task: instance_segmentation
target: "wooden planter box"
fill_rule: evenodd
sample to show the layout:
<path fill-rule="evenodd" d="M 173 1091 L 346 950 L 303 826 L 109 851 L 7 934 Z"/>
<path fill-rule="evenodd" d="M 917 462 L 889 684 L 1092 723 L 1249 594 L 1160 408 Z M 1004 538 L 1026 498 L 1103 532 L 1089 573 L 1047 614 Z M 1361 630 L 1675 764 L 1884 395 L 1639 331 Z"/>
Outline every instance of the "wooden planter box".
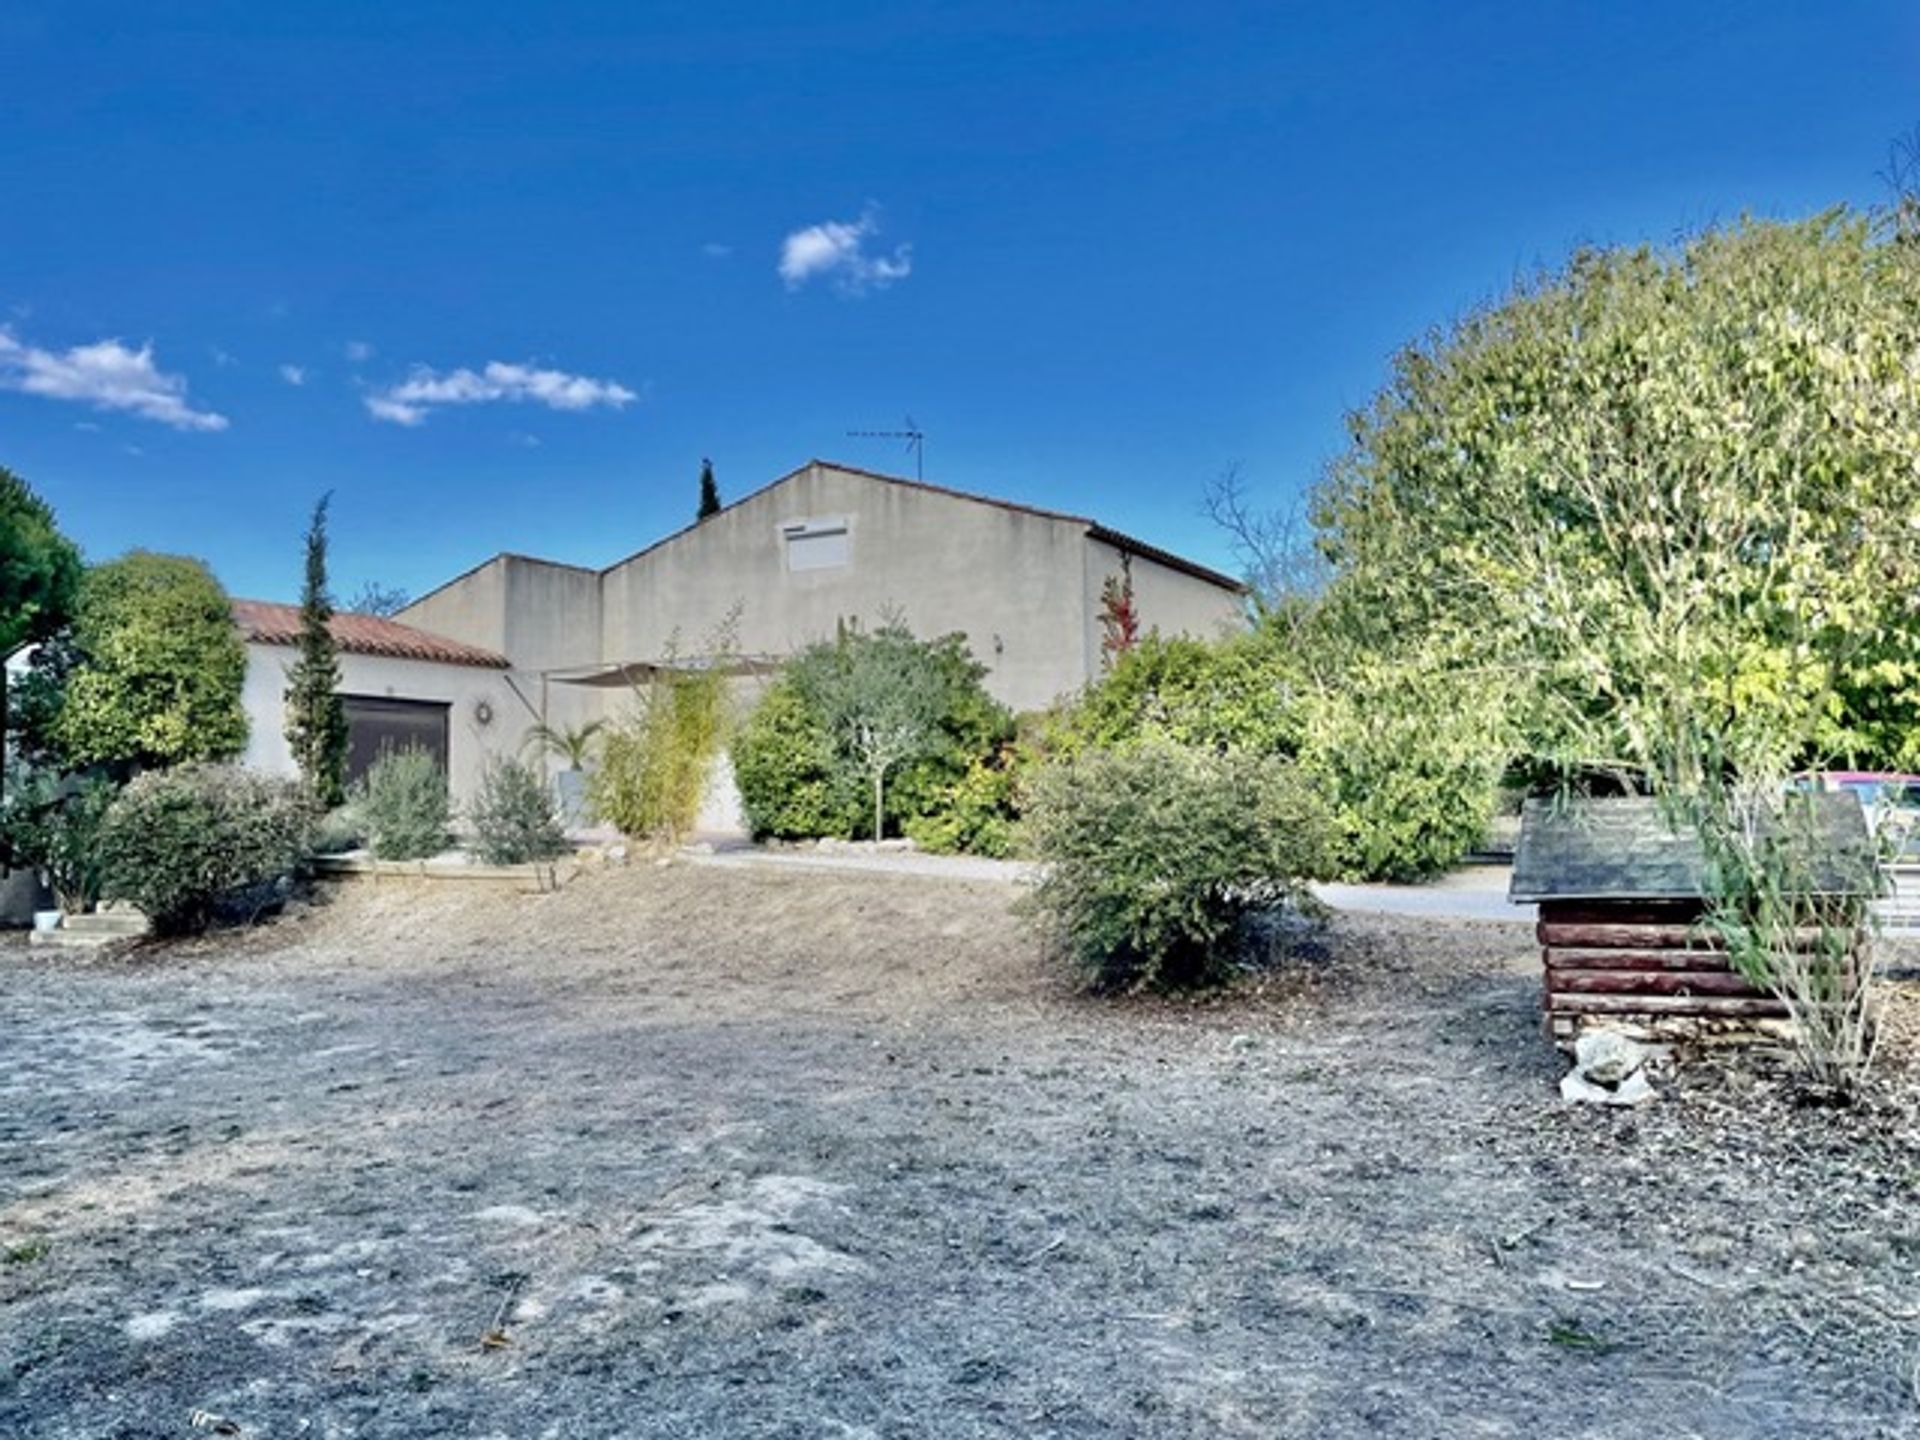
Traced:
<path fill-rule="evenodd" d="M 1538 904 L 1537 936 L 1543 959 L 1543 1012 L 1550 1037 L 1569 1046 L 1583 1028 L 1603 1026 L 1655 1041 L 1730 1041 L 1792 1038 L 1788 1006 L 1735 971 L 1717 940 L 1700 930 L 1705 864 L 1696 840 L 1669 829 L 1652 800 L 1621 797 L 1559 804 L 1532 800 L 1526 808 L 1509 897 Z M 1815 796 L 1823 836 L 1839 851 L 1869 844 L 1863 815 L 1855 796 Z"/>
<path fill-rule="evenodd" d="M 315 857 L 312 864 L 315 875 L 328 879 L 424 879 L 506 887 L 528 892 L 557 891 L 578 872 L 578 862 L 572 859 L 507 866 L 498 866 L 442 860 L 384 861 L 360 854 Z"/>

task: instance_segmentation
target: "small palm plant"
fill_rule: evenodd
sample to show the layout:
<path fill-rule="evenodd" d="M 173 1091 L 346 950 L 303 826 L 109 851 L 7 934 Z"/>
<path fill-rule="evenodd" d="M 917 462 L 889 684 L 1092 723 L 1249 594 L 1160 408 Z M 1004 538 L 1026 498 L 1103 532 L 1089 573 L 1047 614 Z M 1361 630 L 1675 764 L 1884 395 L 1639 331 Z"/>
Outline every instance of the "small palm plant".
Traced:
<path fill-rule="evenodd" d="M 591 720 L 577 726 L 554 726 L 542 722 L 530 728 L 526 737 L 527 746 L 539 753 L 550 755 L 564 762 L 568 770 L 582 771 L 592 756 L 596 741 L 604 727 L 604 720 Z"/>

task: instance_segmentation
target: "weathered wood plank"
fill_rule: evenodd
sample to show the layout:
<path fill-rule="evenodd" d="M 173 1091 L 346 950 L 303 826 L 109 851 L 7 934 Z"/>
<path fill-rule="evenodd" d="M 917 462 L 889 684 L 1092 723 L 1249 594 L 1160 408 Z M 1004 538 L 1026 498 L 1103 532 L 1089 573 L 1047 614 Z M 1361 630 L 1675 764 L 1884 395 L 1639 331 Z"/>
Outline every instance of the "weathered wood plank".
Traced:
<path fill-rule="evenodd" d="M 1559 970 L 1549 972 L 1548 987 L 1556 994 L 1696 995 L 1743 996 L 1770 999 L 1764 992 L 1756 989 L 1740 975 L 1727 971 Z"/>
<path fill-rule="evenodd" d="M 1655 948 L 1711 948 L 1713 941 L 1690 926 L 1681 924 L 1570 922 L 1553 923 L 1542 920 L 1536 927 L 1536 938 L 1545 946 L 1642 949 Z"/>
<path fill-rule="evenodd" d="M 1551 971 L 1574 970 L 1615 970 L 1728 972 L 1730 968 L 1725 953 L 1708 950 L 1568 948 L 1555 947 L 1544 952 L 1546 967 Z"/>
<path fill-rule="evenodd" d="M 1770 998 L 1707 996 L 1624 995 L 1571 994 L 1548 992 L 1546 1008 L 1554 1014 L 1601 1014 L 1690 1015 L 1706 1017 L 1787 1018 L 1788 1012 L 1783 1002 Z"/>

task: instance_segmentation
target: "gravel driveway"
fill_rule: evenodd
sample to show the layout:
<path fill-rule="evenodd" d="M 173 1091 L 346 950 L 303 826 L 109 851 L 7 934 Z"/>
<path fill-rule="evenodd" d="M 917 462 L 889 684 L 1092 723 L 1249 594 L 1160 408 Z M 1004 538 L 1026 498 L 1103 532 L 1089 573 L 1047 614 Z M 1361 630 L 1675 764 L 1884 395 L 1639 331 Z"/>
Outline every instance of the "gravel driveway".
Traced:
<path fill-rule="evenodd" d="M 1206 1005 L 1087 1001 L 1064 990 L 1007 912 L 1008 888 L 946 880 L 680 866 L 590 873 L 556 896 L 364 883 L 263 931 L 97 963 L 0 948 L 0 1435 L 36 1440 L 190 1436 L 229 1424 L 260 1437 L 1670 1436 L 1920 1436 L 1920 1149 L 1904 1038 L 1877 1102 L 1841 1111 L 1799 1109 L 1791 1085 L 1700 1070 L 1634 1115 L 1559 1107 L 1556 1058 L 1538 1037 L 1533 950 L 1523 927 L 1346 915 L 1283 975 Z"/>

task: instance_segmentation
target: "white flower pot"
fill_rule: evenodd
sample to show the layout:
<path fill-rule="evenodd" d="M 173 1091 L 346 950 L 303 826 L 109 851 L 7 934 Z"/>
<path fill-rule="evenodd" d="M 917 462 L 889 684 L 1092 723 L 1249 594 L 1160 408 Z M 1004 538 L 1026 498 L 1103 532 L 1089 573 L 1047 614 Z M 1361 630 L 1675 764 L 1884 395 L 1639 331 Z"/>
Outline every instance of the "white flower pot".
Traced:
<path fill-rule="evenodd" d="M 40 932 L 51 932 L 60 928 L 64 913 L 58 909 L 35 911 L 33 915 L 33 928 Z"/>

